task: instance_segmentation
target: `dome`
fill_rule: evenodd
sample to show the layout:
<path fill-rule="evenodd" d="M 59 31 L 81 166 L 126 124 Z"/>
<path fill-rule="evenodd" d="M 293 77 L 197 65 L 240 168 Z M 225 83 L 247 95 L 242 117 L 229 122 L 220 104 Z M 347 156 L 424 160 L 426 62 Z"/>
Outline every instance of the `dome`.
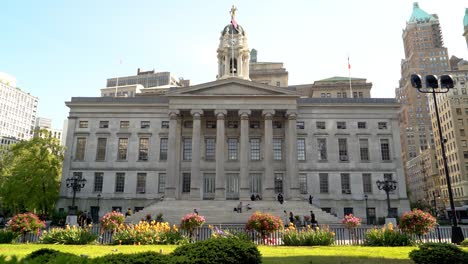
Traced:
<path fill-rule="evenodd" d="M 237 35 L 238 34 L 242 34 L 242 36 L 245 36 L 245 32 L 243 28 L 238 23 L 237 28 L 236 30 L 233 25 L 231 23 L 227 25 L 223 28 L 222 35 L 223 37 L 226 33 L 231 34 Z"/>

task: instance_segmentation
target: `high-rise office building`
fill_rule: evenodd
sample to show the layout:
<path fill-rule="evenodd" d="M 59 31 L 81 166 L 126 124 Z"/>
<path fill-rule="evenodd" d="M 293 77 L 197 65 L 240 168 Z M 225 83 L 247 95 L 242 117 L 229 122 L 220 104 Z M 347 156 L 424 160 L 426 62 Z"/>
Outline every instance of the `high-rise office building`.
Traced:
<path fill-rule="evenodd" d="M 401 104 L 401 109 L 399 117 L 400 121 L 400 132 L 402 147 L 402 154 L 406 172 L 406 163 L 434 144 L 432 127 L 429 112 L 429 105 L 425 94 L 420 93 L 411 85 L 410 76 L 416 73 L 422 76 L 429 74 L 434 74 L 439 75 L 449 69 L 448 53 L 444 45 L 438 17 L 436 14 L 430 14 L 426 12 L 419 7 L 418 3 L 414 3 L 412 14 L 403 31 L 403 40 L 405 56 L 401 63 L 401 78 L 399 84 L 399 88 L 396 89 L 396 98 Z"/>
<path fill-rule="evenodd" d="M 464 28 L 464 32 L 463 36 L 464 36 L 466 40 L 467 46 L 468 48 L 468 8 L 466 8 L 465 11 L 465 15 L 463 21 Z"/>
<path fill-rule="evenodd" d="M 37 110 L 38 98 L 16 87 L 16 78 L 5 73 L 0 73 L 0 141 L 2 145 L 8 145 L 19 140 L 29 140 L 33 135 Z"/>

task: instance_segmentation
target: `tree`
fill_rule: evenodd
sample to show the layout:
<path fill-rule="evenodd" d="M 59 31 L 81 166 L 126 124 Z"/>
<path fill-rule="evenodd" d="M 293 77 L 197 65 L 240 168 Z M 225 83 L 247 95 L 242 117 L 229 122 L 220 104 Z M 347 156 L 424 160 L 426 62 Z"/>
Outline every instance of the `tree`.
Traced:
<path fill-rule="evenodd" d="M 51 137 L 48 131 L 44 130 L 40 130 L 38 135 L 46 135 L 43 137 L 36 137 L 30 140 L 17 143 L 11 146 L 10 150 L 2 156 L 0 179 L 0 197 L 4 206 L 13 211 L 38 211 L 44 214 L 48 214 L 50 210 L 54 205 L 58 197 L 64 149 L 57 139 Z"/>

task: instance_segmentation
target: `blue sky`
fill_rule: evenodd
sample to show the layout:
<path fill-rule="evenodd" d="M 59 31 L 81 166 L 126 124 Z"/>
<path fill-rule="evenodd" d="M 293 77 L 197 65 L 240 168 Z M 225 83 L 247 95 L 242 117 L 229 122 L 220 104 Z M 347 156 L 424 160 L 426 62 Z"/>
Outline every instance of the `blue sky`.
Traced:
<path fill-rule="evenodd" d="M 230 20 L 229 10 L 234 3 L 238 8 L 237 21 L 246 30 L 249 41 L 249 47 L 257 49 L 259 61 L 282 61 L 289 72 L 289 84 L 308 83 L 333 76 L 348 76 L 347 59 L 349 54 L 352 67 L 351 76 L 366 78 L 374 84 L 372 93 L 373 97 L 394 97 L 394 91 L 400 77 L 400 61 L 404 57 L 401 33 L 411 14 L 413 1 L 403 0 L 380 1 L 364 0 L 303 0 L 274 0 L 210 1 L 206 0 L 188 1 L 179 0 L 169 1 L 142 0 L 136 1 L 103 0 L 59 1 L 46 0 L 38 1 L 4 0 L 0 5 L 2 12 L 0 19 L 0 71 L 16 76 L 18 87 L 39 97 L 39 116 L 52 118 L 54 127 L 61 128 L 69 112 L 64 103 L 74 96 L 98 96 L 108 77 L 134 75 L 138 67 L 144 70 L 170 71 L 197 84 L 214 80 L 217 68 L 216 53 L 220 32 Z M 465 0 L 436 1 L 424 0 L 418 2 L 422 9 L 429 13 L 437 13 L 441 23 L 445 44 L 450 54 L 468 59 L 468 50 L 463 36 L 463 17 L 468 4 Z"/>

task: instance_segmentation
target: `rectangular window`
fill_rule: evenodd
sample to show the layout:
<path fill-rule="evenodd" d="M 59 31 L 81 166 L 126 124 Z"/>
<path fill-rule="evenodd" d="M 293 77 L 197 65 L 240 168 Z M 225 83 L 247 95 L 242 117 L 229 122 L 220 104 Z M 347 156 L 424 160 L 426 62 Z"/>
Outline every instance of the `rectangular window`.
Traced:
<path fill-rule="evenodd" d="M 193 128 L 193 121 L 184 121 L 184 128 Z"/>
<path fill-rule="evenodd" d="M 466 134 L 464 129 L 460 129 L 460 136 L 465 136 Z"/>
<path fill-rule="evenodd" d="M 462 113 L 462 112 L 461 108 L 456 108 L 456 113 L 457 115 L 461 115 Z"/>
<path fill-rule="evenodd" d="M 129 128 L 130 124 L 130 122 L 128 121 L 120 121 L 120 128 Z"/>
<path fill-rule="evenodd" d="M 378 122 L 378 129 L 387 129 L 387 122 Z"/>
<path fill-rule="evenodd" d="M 369 150 L 368 139 L 359 139 L 360 151 L 360 157 L 361 161 L 369 161 Z"/>
<path fill-rule="evenodd" d="M 239 122 L 237 121 L 228 121 L 227 126 L 229 127 L 227 128 L 234 129 L 238 128 L 239 124 Z"/>
<path fill-rule="evenodd" d="M 318 160 L 322 161 L 326 161 L 327 159 L 327 147 L 326 138 L 318 138 L 317 140 L 318 156 Z"/>
<path fill-rule="evenodd" d="M 297 160 L 301 161 L 305 161 L 306 159 L 306 153 L 305 138 L 298 138 L 297 141 Z"/>
<path fill-rule="evenodd" d="M 299 174 L 299 188 L 300 194 L 305 194 L 309 193 L 307 191 L 307 174 Z"/>
<path fill-rule="evenodd" d="M 215 129 L 216 127 L 216 121 L 214 120 L 207 120 L 206 123 L 206 128 L 211 129 Z"/>
<path fill-rule="evenodd" d="M 316 128 L 319 129 L 326 129 L 326 123 L 323 121 L 317 121 L 316 124 Z"/>
<path fill-rule="evenodd" d="M 338 139 L 339 155 L 339 161 L 348 161 L 348 154 L 347 143 L 347 139 L 345 138 L 340 138 Z"/>
<path fill-rule="evenodd" d="M 458 124 L 459 126 L 463 126 L 463 119 L 458 119 Z"/>
<path fill-rule="evenodd" d="M 321 193 L 327 193 L 329 192 L 329 188 L 328 173 L 319 173 L 320 192 Z"/>
<path fill-rule="evenodd" d="M 148 160 L 149 146 L 149 138 L 140 138 L 139 141 L 139 149 L 138 160 L 142 161 L 146 161 Z"/>
<path fill-rule="evenodd" d="M 349 173 L 341 173 L 341 183 L 342 193 L 345 194 L 351 194 L 350 180 L 350 176 Z"/>
<path fill-rule="evenodd" d="M 346 129 L 346 122 L 340 121 L 338 122 L 337 123 L 337 129 Z"/>
<path fill-rule="evenodd" d="M 358 129 L 366 129 L 366 122 L 358 122 Z"/>
<path fill-rule="evenodd" d="M 164 129 L 168 129 L 169 127 L 169 121 L 162 121 L 161 124 L 161 128 Z"/>
<path fill-rule="evenodd" d="M 253 120 L 249 122 L 250 128 L 255 129 L 259 129 L 260 127 L 260 121 L 257 121 Z"/>
<path fill-rule="evenodd" d="M 393 179 L 392 173 L 384 173 L 384 180 L 387 181 L 392 181 Z"/>
<path fill-rule="evenodd" d="M 94 179 L 94 192 L 102 192 L 103 184 L 103 177 L 104 173 L 100 172 L 95 172 Z"/>
<path fill-rule="evenodd" d="M 282 128 L 282 122 L 280 121 L 273 121 L 272 123 L 272 127 L 275 129 L 279 129 Z"/>
<path fill-rule="evenodd" d="M 115 190 L 116 193 L 122 193 L 124 192 L 125 180 L 125 173 L 116 173 Z"/>
<path fill-rule="evenodd" d="M 97 147 L 96 156 L 96 160 L 99 161 L 104 161 L 106 156 L 106 152 L 107 138 L 98 138 Z"/>
<path fill-rule="evenodd" d="M 75 160 L 82 161 L 83 161 L 85 157 L 85 153 L 86 143 L 87 139 L 83 137 L 78 137 L 77 139 L 77 143 L 75 155 Z"/>
<path fill-rule="evenodd" d="M 358 97 L 358 93 L 357 92 L 353 92 L 353 98 L 357 98 Z"/>
<path fill-rule="evenodd" d="M 189 193 L 190 191 L 191 178 L 191 174 L 189 173 L 183 173 L 182 186 L 182 192 L 185 193 Z"/>
<path fill-rule="evenodd" d="M 184 161 L 188 161 L 192 159 L 192 139 L 190 138 L 184 138 L 183 141 L 183 159 Z"/>
<path fill-rule="evenodd" d="M 128 138 L 119 138 L 118 145 L 118 155 L 117 159 L 120 160 L 126 160 L 127 158 L 128 142 Z"/>
<path fill-rule="evenodd" d="M 141 121 L 141 124 L 140 125 L 142 129 L 150 128 L 150 121 Z"/>
<path fill-rule="evenodd" d="M 88 121 L 79 121 L 79 128 L 88 128 Z"/>
<path fill-rule="evenodd" d="M 275 173 L 274 176 L 274 183 L 275 193 L 283 193 L 283 174 L 281 173 Z"/>
<path fill-rule="evenodd" d="M 100 121 L 99 124 L 99 128 L 108 128 L 109 126 L 109 121 Z"/>
<path fill-rule="evenodd" d="M 381 150 L 381 156 L 382 160 L 386 161 L 390 160 L 390 153 L 389 140 L 387 139 L 382 139 L 380 140 Z"/>
<path fill-rule="evenodd" d="M 261 184 L 261 174 L 257 173 L 253 173 L 255 174 L 250 174 L 250 180 L 251 178 L 250 185 L 250 193 L 255 194 L 256 194 L 260 193 L 262 189 Z"/>
<path fill-rule="evenodd" d="M 250 141 L 250 159 L 253 160 L 260 160 L 260 139 L 256 138 L 251 138 Z"/>
<path fill-rule="evenodd" d="M 359 96 L 359 98 L 363 98 L 363 92 L 358 92 Z"/>
<path fill-rule="evenodd" d="M 372 187 L 371 174 L 369 173 L 364 173 L 362 174 L 363 188 L 363 192 L 366 193 L 372 193 Z"/>
<path fill-rule="evenodd" d="M 354 214 L 353 213 L 353 208 L 349 207 L 344 207 L 344 215 Z"/>
<path fill-rule="evenodd" d="M 237 160 L 238 158 L 238 139 L 236 138 L 228 138 L 228 160 Z"/>
<path fill-rule="evenodd" d="M 158 193 L 164 193 L 165 191 L 165 185 L 166 177 L 166 173 L 159 173 L 158 184 Z"/>
<path fill-rule="evenodd" d="M 145 193 L 146 189 L 146 178 L 147 174 L 145 173 L 138 173 L 137 176 L 137 183 L 136 192 L 139 193 Z"/>
<path fill-rule="evenodd" d="M 215 138 L 206 138 L 205 141 L 205 160 L 215 160 L 215 146 L 216 146 L 215 142 Z"/>
<path fill-rule="evenodd" d="M 282 139 L 280 138 L 273 138 L 273 150 L 274 160 L 282 160 Z"/>
<path fill-rule="evenodd" d="M 305 128 L 305 124 L 304 121 L 297 121 L 296 124 L 296 129 L 304 129 Z"/>
<path fill-rule="evenodd" d="M 161 138 L 160 141 L 160 154 L 159 159 L 162 160 L 167 160 L 168 146 L 168 138 Z"/>

